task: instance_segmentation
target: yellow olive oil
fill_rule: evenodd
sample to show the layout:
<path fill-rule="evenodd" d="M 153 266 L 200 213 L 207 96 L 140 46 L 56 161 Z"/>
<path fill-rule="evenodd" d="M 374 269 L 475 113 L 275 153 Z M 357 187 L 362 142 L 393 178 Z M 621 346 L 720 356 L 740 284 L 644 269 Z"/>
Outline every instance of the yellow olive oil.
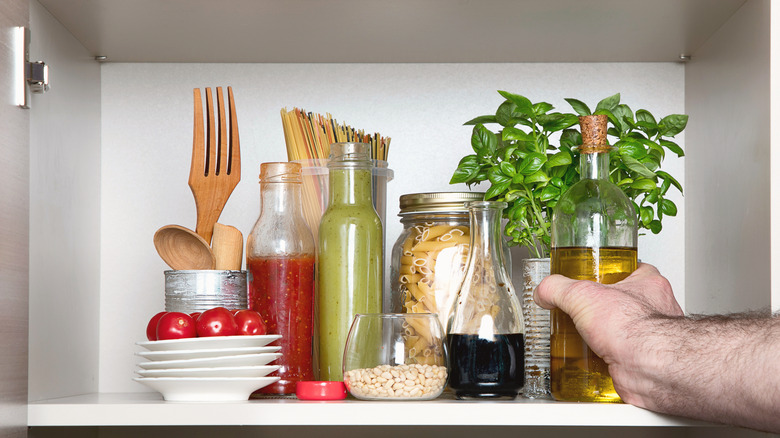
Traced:
<path fill-rule="evenodd" d="M 551 314 L 551 391 L 554 399 L 564 401 L 620 403 L 621 399 L 616 392 L 606 363 L 592 351 L 579 335 L 571 318 L 560 310 L 554 309 Z M 617 247 L 591 248 L 584 247 L 563 247 L 551 249 L 551 274 L 561 274 L 572 279 L 593 281 L 604 284 L 613 284 L 623 279 L 637 268 L 637 248 Z"/>

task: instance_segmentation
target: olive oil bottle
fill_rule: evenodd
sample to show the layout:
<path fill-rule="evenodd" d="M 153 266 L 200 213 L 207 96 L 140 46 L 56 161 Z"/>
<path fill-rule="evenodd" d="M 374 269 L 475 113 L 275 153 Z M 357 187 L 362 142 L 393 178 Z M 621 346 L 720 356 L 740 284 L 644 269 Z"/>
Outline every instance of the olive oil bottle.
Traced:
<path fill-rule="evenodd" d="M 561 197 L 553 212 L 552 227 L 551 273 L 564 275 L 570 278 L 609 284 L 622 280 L 635 270 L 637 265 L 637 217 L 633 204 L 620 188 L 609 181 L 609 157 L 611 148 L 606 143 L 607 117 L 602 115 L 579 117 L 583 141 L 580 147 L 580 181 L 571 186 Z M 577 331 L 570 317 L 556 308 L 551 314 L 551 394 L 556 400 L 567 401 L 616 403 L 622 402 L 614 388 L 607 364 L 589 348 Z"/>

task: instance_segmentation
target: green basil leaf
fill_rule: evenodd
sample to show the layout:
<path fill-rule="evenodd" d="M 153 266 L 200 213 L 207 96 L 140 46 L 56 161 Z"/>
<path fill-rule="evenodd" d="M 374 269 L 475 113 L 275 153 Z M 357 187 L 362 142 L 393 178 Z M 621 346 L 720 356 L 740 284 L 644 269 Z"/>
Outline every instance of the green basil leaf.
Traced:
<path fill-rule="evenodd" d="M 498 142 L 498 136 L 481 124 L 476 124 L 472 132 L 472 140 L 471 138 L 472 147 L 477 153 L 483 156 L 493 156 L 497 150 Z"/>
<path fill-rule="evenodd" d="M 472 119 L 464 123 L 464 125 L 472 125 L 490 123 L 497 123 L 495 115 L 486 115 L 484 116 L 480 116 Z"/>
<path fill-rule="evenodd" d="M 619 186 L 629 185 L 633 183 L 635 181 L 631 178 L 625 178 L 616 183 Z"/>
<path fill-rule="evenodd" d="M 578 123 L 578 117 L 572 114 L 551 113 L 537 116 L 537 122 L 543 127 L 545 131 L 554 132 L 568 128 Z"/>
<path fill-rule="evenodd" d="M 654 234 L 658 234 L 662 230 L 662 226 L 661 221 L 657 220 L 654 220 L 649 223 L 648 227 L 651 231 Z"/>
<path fill-rule="evenodd" d="M 517 169 L 518 173 L 525 175 L 530 175 L 538 171 L 544 164 L 547 160 L 547 156 L 544 154 L 534 152 L 529 154 L 520 164 Z"/>
<path fill-rule="evenodd" d="M 542 190 L 541 194 L 539 198 L 542 202 L 549 202 L 550 200 L 558 198 L 561 194 L 560 189 L 556 187 L 551 185 L 546 185 Z"/>
<path fill-rule="evenodd" d="M 660 120 L 659 125 L 659 130 L 663 136 L 673 137 L 683 131 L 687 125 L 688 120 L 688 116 L 686 115 L 673 114 L 665 117 Z"/>
<path fill-rule="evenodd" d="M 533 105 L 530 100 L 523 96 L 504 91 L 497 91 L 506 99 L 510 101 L 516 105 L 518 111 L 526 115 L 531 116 L 533 113 Z"/>
<path fill-rule="evenodd" d="M 511 181 L 506 182 L 498 184 L 494 184 L 486 191 L 485 195 L 485 199 L 492 199 L 500 196 L 510 185 Z"/>
<path fill-rule="evenodd" d="M 565 150 L 561 150 L 553 155 L 553 156 L 549 158 L 546 164 L 548 168 L 551 168 L 559 166 L 566 166 L 572 163 L 572 159 L 571 154 Z"/>
<path fill-rule="evenodd" d="M 602 110 L 606 110 L 612 112 L 618 105 L 620 101 L 620 92 L 614 95 L 606 98 L 602 100 L 597 104 L 596 111 Z"/>
<path fill-rule="evenodd" d="M 649 154 L 643 158 L 639 160 L 641 164 L 643 164 L 646 168 L 652 172 L 655 172 L 660 166 L 660 160 L 652 154 Z"/>
<path fill-rule="evenodd" d="M 626 167 L 640 176 L 647 178 L 655 178 L 656 174 L 650 170 L 643 164 L 639 161 L 629 155 L 620 154 Z"/>
<path fill-rule="evenodd" d="M 660 144 L 676 154 L 679 158 L 684 156 L 684 152 L 682 148 L 674 142 L 663 139 L 659 141 Z"/>
<path fill-rule="evenodd" d="M 544 102 L 540 102 L 533 105 L 533 110 L 534 114 L 539 115 L 546 114 L 546 113 L 554 108 L 551 104 Z"/>
<path fill-rule="evenodd" d="M 515 119 L 523 118 L 523 114 L 518 112 L 515 104 L 509 101 L 504 101 L 498 108 L 496 112 L 495 117 L 496 122 L 503 126 L 513 126 L 517 123 Z"/>
<path fill-rule="evenodd" d="M 662 199 L 660 203 L 659 207 L 665 215 L 670 216 L 676 216 L 678 210 L 674 202 L 668 199 Z"/>
<path fill-rule="evenodd" d="M 550 179 L 546 173 L 542 170 L 540 170 L 526 177 L 524 181 L 526 184 L 539 183 L 546 183 Z"/>
<path fill-rule="evenodd" d="M 488 180 L 494 185 L 507 184 L 507 187 L 511 182 L 511 177 L 508 176 L 501 172 L 500 168 L 495 167 L 488 170 Z"/>
<path fill-rule="evenodd" d="M 645 149 L 640 142 L 630 138 L 626 138 L 615 143 L 615 145 L 618 149 L 620 156 L 629 156 L 634 158 L 638 160 L 644 158 L 647 154 Z"/>
<path fill-rule="evenodd" d="M 584 116 L 591 115 L 591 112 L 588 106 L 583 102 L 579 100 L 571 98 L 564 98 L 569 103 L 576 113 L 580 115 L 580 116 Z"/>
<path fill-rule="evenodd" d="M 664 158 L 665 154 L 665 152 L 662 146 L 656 143 L 649 139 L 643 137 L 640 141 L 644 145 L 654 150 L 659 152 L 660 156 L 660 158 Z"/>
<path fill-rule="evenodd" d="M 653 207 L 645 206 L 640 208 L 639 213 L 641 222 L 646 228 L 654 218 L 654 212 L 652 208 Z"/>
<path fill-rule="evenodd" d="M 617 116 L 610 111 L 605 109 L 601 109 L 594 112 L 594 115 L 607 115 L 609 120 L 615 128 L 620 129 L 622 125 L 620 121 L 618 120 Z M 608 133 L 615 136 L 620 136 L 617 134 L 611 133 L 608 128 Z"/>
<path fill-rule="evenodd" d="M 513 165 L 506 161 L 504 161 L 500 163 L 499 167 L 502 173 L 507 176 L 511 178 L 512 177 L 517 173 Z"/>
<path fill-rule="evenodd" d="M 646 178 L 639 178 L 633 182 L 630 186 L 631 188 L 636 189 L 642 191 L 648 192 L 656 188 L 656 184 L 653 180 Z"/>
<path fill-rule="evenodd" d="M 480 169 L 479 163 L 476 155 L 470 155 L 461 159 L 449 183 L 452 184 L 472 182 Z"/>
<path fill-rule="evenodd" d="M 651 113 L 643 109 L 641 109 L 636 111 L 636 119 L 638 124 L 643 122 L 645 125 L 654 126 L 657 130 L 657 123 L 654 117 Z"/>
<path fill-rule="evenodd" d="M 565 129 L 562 133 L 560 138 L 560 142 L 562 147 L 574 148 L 578 146 L 582 143 L 581 134 L 575 129 Z"/>
<path fill-rule="evenodd" d="M 527 133 L 518 128 L 512 127 L 505 127 L 502 132 L 502 139 L 506 141 L 514 141 L 535 142 L 534 134 Z"/>
<path fill-rule="evenodd" d="M 524 175 L 520 174 L 521 173 L 517 173 L 513 176 L 512 181 L 512 183 L 515 184 L 522 184 L 524 181 Z"/>
<path fill-rule="evenodd" d="M 683 189 L 681 185 L 676 179 L 666 172 L 662 171 L 656 171 L 657 175 L 661 178 L 665 180 L 670 181 L 672 185 L 673 185 L 681 192 L 679 193 L 683 193 Z"/>
<path fill-rule="evenodd" d="M 628 132 L 630 129 L 630 124 L 629 122 L 633 123 L 633 114 L 629 107 L 625 104 L 621 104 L 614 108 L 612 111 L 613 114 L 618 121 L 616 127 L 622 132 Z"/>

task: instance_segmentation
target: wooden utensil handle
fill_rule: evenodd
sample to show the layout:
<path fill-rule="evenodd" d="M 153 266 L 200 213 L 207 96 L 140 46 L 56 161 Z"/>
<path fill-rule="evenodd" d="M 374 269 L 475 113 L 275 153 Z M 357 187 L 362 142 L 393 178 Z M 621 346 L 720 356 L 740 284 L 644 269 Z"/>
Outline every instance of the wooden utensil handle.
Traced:
<path fill-rule="evenodd" d="M 241 232 L 233 226 L 224 225 L 219 223 L 215 223 L 213 229 L 213 238 L 212 249 L 216 262 L 216 270 L 240 270 L 242 265 L 243 257 L 243 237 Z"/>

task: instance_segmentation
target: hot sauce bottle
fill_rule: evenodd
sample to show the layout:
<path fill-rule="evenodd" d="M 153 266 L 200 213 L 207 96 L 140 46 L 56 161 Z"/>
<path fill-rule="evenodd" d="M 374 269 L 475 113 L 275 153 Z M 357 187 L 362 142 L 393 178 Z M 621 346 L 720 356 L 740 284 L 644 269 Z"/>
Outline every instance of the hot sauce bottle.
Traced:
<path fill-rule="evenodd" d="M 294 394 L 297 382 L 314 380 L 312 357 L 315 245 L 312 234 L 305 221 L 302 208 L 300 164 L 287 162 L 261 164 L 260 184 L 261 198 L 260 215 L 247 240 L 247 269 L 249 273 L 249 287 L 248 296 L 250 307 L 261 313 L 269 334 L 278 334 L 282 336 L 277 342 L 281 349 L 281 357 L 274 363 L 281 368 L 270 376 L 280 376 L 279 381 L 258 391 L 265 394 Z"/>

